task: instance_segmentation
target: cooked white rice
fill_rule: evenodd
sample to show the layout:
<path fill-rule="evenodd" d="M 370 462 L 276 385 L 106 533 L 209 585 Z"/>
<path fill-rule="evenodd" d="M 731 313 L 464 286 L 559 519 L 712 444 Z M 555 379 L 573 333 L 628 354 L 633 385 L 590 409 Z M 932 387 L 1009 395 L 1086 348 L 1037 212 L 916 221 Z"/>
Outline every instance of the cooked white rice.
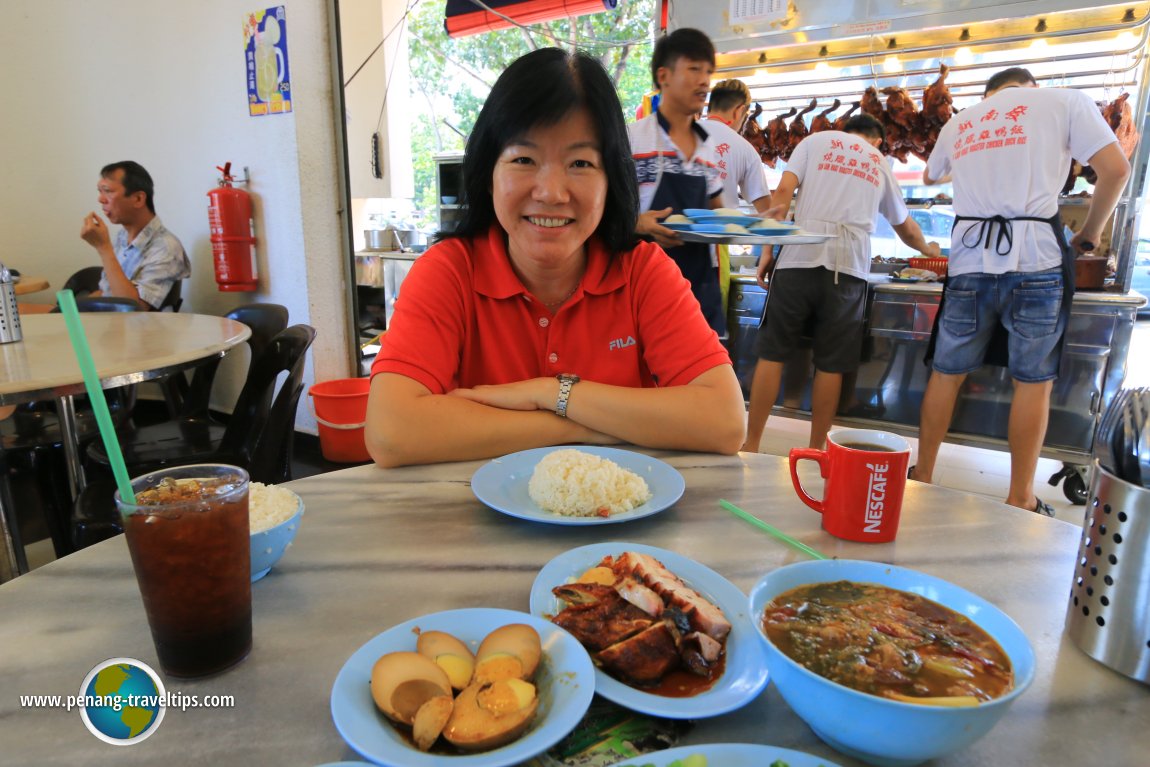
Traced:
<path fill-rule="evenodd" d="M 564 516 L 603 516 L 635 509 L 650 499 L 651 493 L 644 479 L 610 460 L 575 449 L 563 449 L 551 452 L 537 464 L 528 485 L 529 497 L 544 510 Z"/>
<path fill-rule="evenodd" d="M 250 530 L 252 534 L 267 530 L 291 518 L 297 512 L 299 501 L 295 494 L 282 487 L 252 481 L 249 485 L 249 506 Z"/>

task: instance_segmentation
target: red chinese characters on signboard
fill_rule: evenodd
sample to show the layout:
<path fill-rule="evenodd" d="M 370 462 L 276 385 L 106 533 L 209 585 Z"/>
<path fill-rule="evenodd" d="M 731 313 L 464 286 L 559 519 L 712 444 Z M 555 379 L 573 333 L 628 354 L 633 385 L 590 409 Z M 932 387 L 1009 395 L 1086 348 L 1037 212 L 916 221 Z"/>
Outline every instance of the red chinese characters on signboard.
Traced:
<path fill-rule="evenodd" d="M 1001 115 L 996 109 L 991 109 L 979 119 L 980 127 L 976 131 L 971 120 L 963 120 L 958 124 L 959 138 L 954 142 L 952 159 L 956 160 L 968 154 L 989 150 L 1025 145 L 1027 141 L 1024 125 L 1020 122 L 1027 112 L 1027 107 L 1019 104 Z M 1002 121 L 1009 121 L 1014 124 L 1006 124 Z"/>
<path fill-rule="evenodd" d="M 862 179 L 876 187 L 880 186 L 880 181 L 878 177 L 878 168 L 883 158 L 858 142 L 847 147 L 840 139 L 831 141 L 831 150 L 839 150 L 843 153 L 828 151 L 822 157 L 822 161 L 817 166 L 817 171 L 822 171 L 835 173 Z M 860 156 L 858 157 L 848 157 L 848 153 Z"/>

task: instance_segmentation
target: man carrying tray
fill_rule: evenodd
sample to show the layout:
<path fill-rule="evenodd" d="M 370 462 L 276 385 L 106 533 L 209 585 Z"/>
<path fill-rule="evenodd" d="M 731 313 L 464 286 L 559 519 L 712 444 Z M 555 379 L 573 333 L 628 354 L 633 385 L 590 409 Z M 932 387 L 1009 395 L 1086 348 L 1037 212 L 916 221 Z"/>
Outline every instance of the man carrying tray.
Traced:
<path fill-rule="evenodd" d="M 688 281 L 710 327 L 723 337 L 726 330 L 718 273 L 707 245 L 694 242 L 683 242 L 675 231 L 661 225 L 660 221 L 673 213 L 690 208 L 720 208 L 723 189 L 713 139 L 697 118 L 705 105 L 715 64 L 714 46 L 706 35 L 695 29 L 681 28 L 659 39 L 654 48 L 651 65 L 652 79 L 661 92 L 657 112 L 627 126 L 638 181 L 641 212 L 636 223 L 636 234 L 654 240 L 667 251 Z"/>
<path fill-rule="evenodd" d="M 866 114 L 850 118 L 843 131 L 824 131 L 809 135 L 796 148 L 772 197 L 771 216 L 785 217 L 796 190 L 795 221 L 805 233 L 834 235 L 822 244 L 784 246 L 775 265 L 773 253 L 765 252 L 758 265 L 758 281 L 770 291 L 765 316 L 757 341 L 758 361 L 752 387 L 747 438 L 743 450 L 757 451 L 770 411 L 778 396 L 784 365 L 792 357 L 802 337 L 813 330 L 815 375 L 812 389 L 810 447 L 823 449 L 837 407 L 844 373 L 854 372 L 860 364 L 868 277 L 870 266 L 870 233 L 874 231 L 875 213 L 881 213 L 904 243 L 928 257 L 940 256 L 939 244 L 926 242 L 917 223 L 908 214 L 899 187 L 879 150 L 884 134 L 881 122 Z M 773 267 L 769 288 L 766 280 Z"/>

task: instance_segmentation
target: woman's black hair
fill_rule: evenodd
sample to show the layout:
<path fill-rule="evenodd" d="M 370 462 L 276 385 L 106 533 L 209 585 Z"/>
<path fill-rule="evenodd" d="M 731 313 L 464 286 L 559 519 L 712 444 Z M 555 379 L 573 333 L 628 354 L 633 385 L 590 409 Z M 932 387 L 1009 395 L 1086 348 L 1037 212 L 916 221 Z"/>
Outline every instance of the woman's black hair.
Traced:
<path fill-rule="evenodd" d="M 439 232 L 438 238 L 483 236 L 496 221 L 491 188 L 496 161 L 508 144 L 525 136 L 532 128 L 556 125 L 578 108 L 585 109 L 596 129 L 607 189 L 604 211 L 596 233 L 611 255 L 635 246 L 635 227 L 639 210 L 636 175 L 622 109 L 614 84 L 598 60 L 580 51 L 572 54 L 557 48 L 541 48 L 518 58 L 500 75 L 483 106 L 468 139 L 462 166 L 464 211 L 455 230 Z"/>

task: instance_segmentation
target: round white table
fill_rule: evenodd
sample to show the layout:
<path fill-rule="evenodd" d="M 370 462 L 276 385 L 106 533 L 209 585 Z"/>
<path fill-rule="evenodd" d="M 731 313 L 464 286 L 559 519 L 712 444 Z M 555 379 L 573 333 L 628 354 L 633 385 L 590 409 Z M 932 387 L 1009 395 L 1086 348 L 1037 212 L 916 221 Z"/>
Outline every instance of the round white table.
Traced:
<path fill-rule="evenodd" d="M 385 629 L 430 612 L 485 605 L 527 611 L 531 583 L 544 564 L 570 548 L 606 540 L 652 544 L 694 558 L 746 591 L 767 571 L 804 557 L 719 508 L 723 497 L 831 556 L 890 562 L 940 576 L 989 599 L 1016 620 L 1035 646 L 1037 677 L 994 730 L 976 744 L 934 765 L 1002 765 L 1143 764 L 1150 744 L 1150 689 L 1112 671 L 1086 656 L 1064 636 L 1063 625 L 1080 535 L 1079 528 L 974 495 L 917 483 L 909 484 L 898 540 L 889 544 L 858 544 L 838 540 L 821 531 L 819 516 L 801 504 L 791 486 L 785 459 L 762 455 L 719 456 L 657 453 L 685 475 L 684 497 L 666 512 L 624 524 L 570 528 L 512 518 L 486 508 L 472 494 L 468 481 L 480 462 L 385 470 L 366 465 L 292 482 L 308 508 L 294 544 L 269 575 L 253 585 L 254 643 L 251 655 L 236 668 L 215 677 L 194 681 L 167 680 L 169 693 L 234 696 L 234 708 L 169 709 L 155 736 L 124 749 L 105 746 L 88 733 L 74 709 L 21 706 L 20 695 L 75 695 L 88 671 L 107 658 L 131 657 L 156 667 L 156 658 L 123 537 L 99 543 L 0 587 L 0 680 L 0 738 L 3 760 L 15 764 L 155 765 L 170 764 L 317 765 L 357 757 L 338 735 L 330 715 L 330 692 L 338 671 L 358 648 Z M 813 753 L 843 766 L 860 764 L 823 744 L 770 686 L 744 709 L 695 723 L 683 743 L 735 742 L 766 743 Z"/>
<path fill-rule="evenodd" d="M 252 332 L 246 325 L 223 317 L 165 312 L 83 313 L 81 317 L 101 385 L 105 389 L 151 380 L 191 367 L 244 342 Z M 0 345 L 0 406 L 55 398 L 73 497 L 82 489 L 84 481 L 76 434 L 74 396 L 85 392 L 83 378 L 61 314 L 31 314 L 21 317 L 22 341 Z M 8 516 L 0 495 L 0 582 L 15 576 L 17 569 Z"/>

